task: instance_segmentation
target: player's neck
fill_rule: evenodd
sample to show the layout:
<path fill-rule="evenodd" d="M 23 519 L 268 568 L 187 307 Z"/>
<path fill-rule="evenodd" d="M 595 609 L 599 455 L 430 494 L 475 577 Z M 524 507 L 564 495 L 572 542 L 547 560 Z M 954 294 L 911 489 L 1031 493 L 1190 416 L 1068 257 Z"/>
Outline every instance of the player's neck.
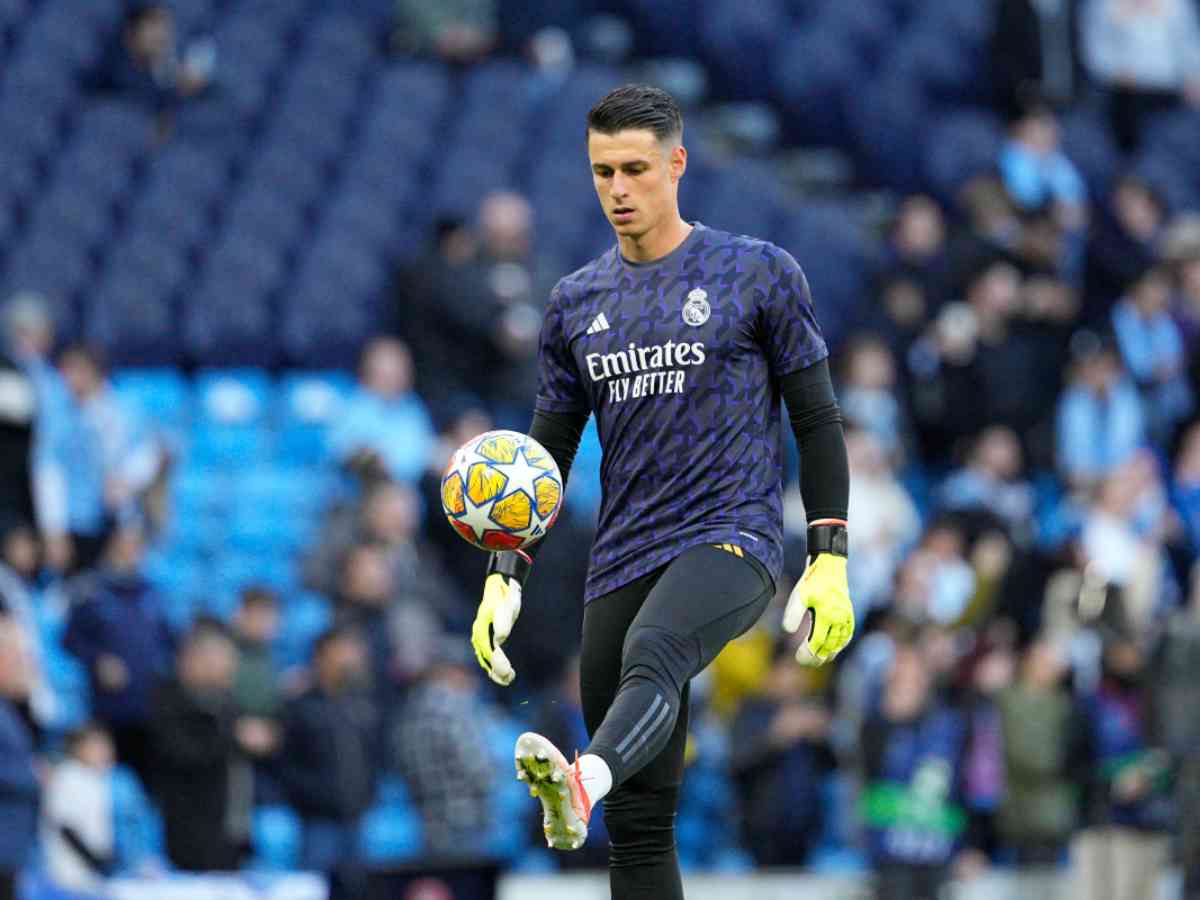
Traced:
<path fill-rule="evenodd" d="M 683 243 L 694 228 L 677 214 L 673 218 L 643 234 L 638 236 L 619 235 L 619 245 L 622 256 L 631 262 L 640 263 L 652 262 L 668 255 Z"/>

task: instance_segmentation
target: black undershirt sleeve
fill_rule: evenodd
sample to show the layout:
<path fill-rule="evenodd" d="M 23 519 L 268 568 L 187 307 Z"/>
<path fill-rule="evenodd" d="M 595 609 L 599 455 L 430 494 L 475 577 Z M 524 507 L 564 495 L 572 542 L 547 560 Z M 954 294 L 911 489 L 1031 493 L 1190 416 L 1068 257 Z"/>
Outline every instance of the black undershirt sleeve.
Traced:
<path fill-rule="evenodd" d="M 553 459 L 558 467 L 562 480 L 563 489 L 565 493 L 569 473 L 580 444 L 589 416 L 587 412 L 560 413 L 535 410 L 528 434 L 542 445 Z M 542 542 L 540 541 L 525 550 L 531 557 L 535 557 Z"/>
<path fill-rule="evenodd" d="M 781 391 L 785 401 L 801 457 L 801 491 L 808 521 L 826 518 L 847 519 L 849 471 L 840 410 L 834 392 L 827 361 L 823 360 L 806 368 L 789 373 L 781 378 Z"/>

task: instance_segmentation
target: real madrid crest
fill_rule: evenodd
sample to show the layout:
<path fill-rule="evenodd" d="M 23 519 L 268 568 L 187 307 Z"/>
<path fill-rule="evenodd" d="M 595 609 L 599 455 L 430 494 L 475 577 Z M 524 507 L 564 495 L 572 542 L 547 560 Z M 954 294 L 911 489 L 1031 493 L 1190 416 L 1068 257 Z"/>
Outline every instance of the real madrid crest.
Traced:
<path fill-rule="evenodd" d="M 682 309 L 682 317 L 686 324 L 693 326 L 700 326 L 709 320 L 711 309 L 707 297 L 707 292 L 701 288 L 695 288 L 689 292 Z"/>

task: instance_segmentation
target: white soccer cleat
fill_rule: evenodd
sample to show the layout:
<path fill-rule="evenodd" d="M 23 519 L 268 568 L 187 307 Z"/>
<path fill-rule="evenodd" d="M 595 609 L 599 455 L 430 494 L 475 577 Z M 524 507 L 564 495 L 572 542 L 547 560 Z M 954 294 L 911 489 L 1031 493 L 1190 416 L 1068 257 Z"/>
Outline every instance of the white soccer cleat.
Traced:
<path fill-rule="evenodd" d="M 525 732 L 518 738 L 515 750 L 515 762 L 517 778 L 529 784 L 531 796 L 540 798 L 543 808 L 543 828 L 549 847 L 562 850 L 574 850 L 582 846 L 586 839 L 591 810 L 590 801 L 582 785 L 577 755 L 575 765 L 570 764 L 559 750 L 546 738 L 533 732 Z"/>

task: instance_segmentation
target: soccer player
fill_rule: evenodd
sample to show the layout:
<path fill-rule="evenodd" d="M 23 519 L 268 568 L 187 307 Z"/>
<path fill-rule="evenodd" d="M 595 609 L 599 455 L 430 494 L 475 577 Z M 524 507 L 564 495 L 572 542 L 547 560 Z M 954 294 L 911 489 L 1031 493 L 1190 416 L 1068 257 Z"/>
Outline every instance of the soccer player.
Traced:
<path fill-rule="evenodd" d="M 618 239 L 614 248 L 556 284 L 546 309 L 539 348 L 539 386 L 530 433 L 552 453 L 565 480 L 589 414 L 595 414 L 602 447 L 603 501 L 585 589 L 581 661 L 582 702 L 591 743 L 572 763 L 543 736 L 526 732 L 515 746 L 517 774 L 543 802 L 546 840 L 555 849 L 575 849 L 583 844 L 591 809 L 603 797 L 610 840 L 610 882 L 614 900 L 675 900 L 683 896 L 674 838 L 674 822 L 684 765 L 689 682 L 733 639 L 751 627 L 769 605 L 782 567 L 780 396 L 784 397 L 803 460 L 801 486 L 807 512 L 809 566 L 788 600 L 783 626 L 791 632 L 807 627 L 796 658 L 811 665 L 829 661 L 846 645 L 854 629 L 846 579 L 848 467 L 840 416 L 828 371 L 826 350 L 804 275 L 790 254 L 765 241 L 720 231 L 680 217 L 677 194 L 687 164 L 680 109 L 667 92 L 635 84 L 610 92 L 588 113 L 587 143 L 595 190 Z M 533 553 L 511 551 L 492 555 L 471 639 L 479 662 L 497 684 L 511 684 L 515 673 L 501 647 L 520 611 L 521 587 L 533 567 Z"/>

